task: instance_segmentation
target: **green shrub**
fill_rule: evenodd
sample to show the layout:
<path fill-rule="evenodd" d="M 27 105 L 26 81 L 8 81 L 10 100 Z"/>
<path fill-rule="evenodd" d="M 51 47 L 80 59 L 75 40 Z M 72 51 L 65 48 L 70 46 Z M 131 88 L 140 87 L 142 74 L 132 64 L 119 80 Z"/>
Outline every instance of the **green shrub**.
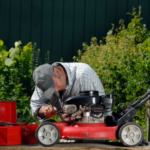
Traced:
<path fill-rule="evenodd" d="M 41 64 L 40 54 L 40 50 L 36 48 L 36 44 L 29 43 L 21 48 L 21 41 L 15 42 L 15 47 L 10 49 L 8 52 L 5 45 L 3 45 L 3 40 L 0 40 L 0 100 L 5 101 L 16 101 L 17 107 L 17 114 L 18 122 L 33 122 L 34 120 L 32 116 L 30 114 L 30 96 L 32 95 L 34 88 L 34 83 L 32 79 L 32 74 L 34 69 Z"/>
<path fill-rule="evenodd" d="M 7 49 L 2 40 L 0 40 L 0 100 L 3 101 L 16 101 L 17 109 L 17 116 L 18 122 L 28 122 L 30 123 L 34 121 L 38 122 L 31 116 L 30 111 L 30 98 L 34 90 L 35 85 L 33 81 L 32 76 L 34 69 L 38 66 L 42 64 L 41 60 L 40 49 L 36 49 L 36 43 L 32 44 L 31 42 L 26 45 L 22 47 L 21 46 L 21 41 L 15 42 L 15 47 L 10 49 L 8 52 Z M 45 63 L 50 63 L 49 55 L 49 51 L 47 51 L 45 55 Z M 57 121 L 61 121 L 60 120 L 58 116 L 54 116 L 50 119 L 53 119 Z"/>
<path fill-rule="evenodd" d="M 110 92 L 114 93 L 115 99 L 114 111 L 118 110 L 118 107 L 123 108 L 129 105 L 137 99 L 141 97 L 150 87 L 150 75 L 149 77 L 150 71 L 150 38 L 148 30 L 146 29 L 146 25 L 141 23 L 142 19 L 140 16 L 141 12 L 141 8 L 139 6 L 139 11 L 136 15 L 136 11 L 134 8 L 131 14 L 134 17 L 125 29 L 124 21 L 122 20 L 119 21 L 120 26 L 114 30 L 114 25 L 112 25 L 112 29 L 108 32 L 105 38 L 105 43 L 102 43 L 102 41 L 98 44 L 97 40 L 94 36 L 91 40 L 91 45 L 87 45 L 86 43 L 83 43 L 83 50 L 78 50 L 78 56 L 74 56 L 74 61 L 87 63 L 95 70 L 99 77 L 103 82 L 106 93 Z M 143 129 L 145 134 L 147 129 L 145 105 L 139 109 L 136 114 L 134 119 L 136 123 L 138 123 Z M 146 138 L 146 133 L 145 136 Z"/>

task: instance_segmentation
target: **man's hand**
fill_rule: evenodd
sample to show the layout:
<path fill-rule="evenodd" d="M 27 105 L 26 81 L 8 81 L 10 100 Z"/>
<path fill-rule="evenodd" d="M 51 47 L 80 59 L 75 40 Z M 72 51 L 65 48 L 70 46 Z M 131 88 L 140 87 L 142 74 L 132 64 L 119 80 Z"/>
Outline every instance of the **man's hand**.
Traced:
<path fill-rule="evenodd" d="M 46 117 L 44 116 L 48 117 L 51 117 L 56 115 L 58 115 L 54 112 L 57 111 L 57 108 L 51 105 L 47 105 L 49 106 L 42 106 L 39 111 L 39 116 L 42 117 Z"/>

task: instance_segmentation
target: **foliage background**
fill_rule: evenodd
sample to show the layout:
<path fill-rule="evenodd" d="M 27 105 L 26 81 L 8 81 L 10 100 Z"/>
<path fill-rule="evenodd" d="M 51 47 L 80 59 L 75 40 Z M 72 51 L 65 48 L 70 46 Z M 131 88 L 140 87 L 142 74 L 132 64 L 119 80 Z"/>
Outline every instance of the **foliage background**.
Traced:
<path fill-rule="evenodd" d="M 34 121 L 34 118 L 31 116 L 30 111 L 30 98 L 33 92 L 35 86 L 32 78 L 32 74 L 34 69 L 41 64 L 40 50 L 36 48 L 36 43 L 32 44 L 33 43 L 29 43 L 22 47 L 21 45 L 21 41 L 15 42 L 15 47 L 14 47 L 7 51 L 7 49 L 2 40 L 0 40 L 0 100 L 3 101 L 16 101 L 17 109 L 17 116 L 18 122 L 28 122 L 30 123 Z M 49 53 L 48 51 L 45 57 L 45 62 L 49 63 L 49 57 L 48 59 Z"/>
<path fill-rule="evenodd" d="M 114 93 L 115 99 L 114 111 L 119 111 L 119 109 L 125 108 L 137 99 L 147 92 L 150 87 L 150 37 L 149 32 L 146 27 L 146 25 L 141 23 L 143 19 L 140 17 L 141 13 L 141 7 L 139 7 L 139 11 L 137 14 L 135 8 L 134 8 L 132 13 L 128 13 L 133 17 L 130 22 L 126 28 L 122 19 L 119 22 L 120 26 L 114 30 L 114 25 L 112 25 L 112 29 L 108 32 L 106 38 L 105 36 L 103 44 L 101 39 L 100 42 L 97 42 L 97 37 L 92 37 L 90 45 L 83 43 L 83 50 L 78 50 L 78 56 L 74 56 L 74 61 L 86 63 L 90 65 L 96 72 L 103 83 L 106 93 Z M 139 109 L 136 114 L 134 119 L 136 123 L 140 125 L 143 129 L 146 137 L 147 123 L 146 109 L 145 105 Z"/>

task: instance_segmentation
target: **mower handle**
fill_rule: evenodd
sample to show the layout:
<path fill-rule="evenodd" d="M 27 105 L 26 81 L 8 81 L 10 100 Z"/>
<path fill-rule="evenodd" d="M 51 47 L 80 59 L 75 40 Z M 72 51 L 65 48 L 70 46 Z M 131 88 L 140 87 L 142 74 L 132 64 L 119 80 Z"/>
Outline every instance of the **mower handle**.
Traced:
<path fill-rule="evenodd" d="M 135 107 L 138 103 L 142 101 L 144 98 L 145 99 L 143 102 L 138 105 L 137 107 L 141 107 L 141 106 L 145 103 L 150 99 L 146 99 L 145 98 L 149 95 L 150 95 L 150 91 L 148 91 L 148 92 L 144 94 L 141 98 L 135 101 L 131 106 L 131 107 Z"/>
<path fill-rule="evenodd" d="M 150 100 L 150 96 L 149 96 L 134 108 L 137 110 L 144 104 L 149 100 Z"/>

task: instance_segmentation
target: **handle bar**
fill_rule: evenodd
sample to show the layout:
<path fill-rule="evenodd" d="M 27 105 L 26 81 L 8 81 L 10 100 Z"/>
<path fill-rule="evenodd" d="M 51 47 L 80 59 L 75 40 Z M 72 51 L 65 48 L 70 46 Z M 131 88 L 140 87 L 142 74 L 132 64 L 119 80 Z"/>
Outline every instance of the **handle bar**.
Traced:
<path fill-rule="evenodd" d="M 149 100 L 150 100 L 150 96 L 149 96 L 139 104 L 136 106 L 135 107 L 136 111 L 137 110 L 144 104 Z"/>
<path fill-rule="evenodd" d="M 150 95 L 150 91 L 148 91 L 148 92 L 144 94 L 141 98 L 135 101 L 131 106 L 136 108 L 136 106 L 136 105 L 144 99 L 146 100 L 143 101 L 142 104 L 140 103 L 137 107 L 140 107 L 150 99 L 145 99 L 148 95 Z"/>

